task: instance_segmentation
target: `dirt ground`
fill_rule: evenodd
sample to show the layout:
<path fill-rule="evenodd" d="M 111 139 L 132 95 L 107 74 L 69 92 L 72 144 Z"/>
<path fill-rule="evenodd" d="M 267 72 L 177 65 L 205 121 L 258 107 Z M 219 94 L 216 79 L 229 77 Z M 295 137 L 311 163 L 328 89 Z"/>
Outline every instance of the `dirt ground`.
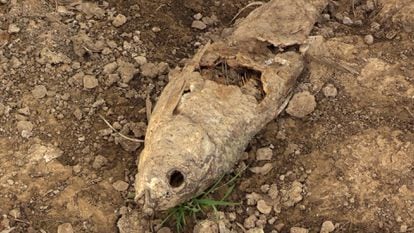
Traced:
<path fill-rule="evenodd" d="M 0 233 L 35 232 L 128 232 L 117 227 L 118 220 L 133 213 L 137 207 L 133 200 L 137 156 L 142 148 L 141 143 L 122 138 L 105 123 L 103 118 L 116 129 L 132 138 L 143 139 L 147 122 L 146 108 L 148 100 L 154 103 L 168 80 L 168 69 L 182 65 L 185 58 L 191 57 L 199 46 L 226 33 L 238 11 L 248 4 L 248 0 L 222 0 L 212 1 L 190 0 L 87 1 L 67 0 L 0 0 Z M 414 0 L 339 0 L 331 1 L 323 13 L 312 34 L 320 39 L 320 48 L 329 60 L 309 56 L 306 71 L 294 92 L 309 92 L 316 100 L 316 108 L 305 117 L 297 118 L 285 112 L 252 140 L 242 163 L 252 168 L 266 166 L 269 171 L 247 170 L 238 181 L 230 200 L 243 202 L 238 206 L 219 209 L 218 218 L 203 216 L 195 222 L 190 222 L 184 231 L 198 232 L 414 232 Z M 201 30 L 191 26 L 199 12 L 206 28 Z M 270 147 L 271 160 L 257 160 L 256 154 L 268 152 Z M 175 232 L 174 223 L 168 223 L 160 232 Z M 161 213 L 154 221 L 155 226 L 164 217 Z M 239 16 L 245 16 L 253 6 Z"/>

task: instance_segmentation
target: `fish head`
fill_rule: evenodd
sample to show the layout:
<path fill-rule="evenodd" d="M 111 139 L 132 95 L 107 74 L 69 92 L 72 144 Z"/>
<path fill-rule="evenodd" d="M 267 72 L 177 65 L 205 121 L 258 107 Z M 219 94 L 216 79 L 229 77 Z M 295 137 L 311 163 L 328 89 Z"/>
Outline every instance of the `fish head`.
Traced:
<path fill-rule="evenodd" d="M 177 115 L 169 121 L 158 124 L 156 128 L 152 129 L 151 136 L 146 139 L 145 146 L 140 155 L 136 180 L 136 200 L 143 198 L 156 210 L 166 210 L 190 199 L 201 192 L 211 184 L 217 174 L 211 170 L 214 161 L 217 157 L 217 150 L 216 146 L 202 126 L 183 116 Z"/>

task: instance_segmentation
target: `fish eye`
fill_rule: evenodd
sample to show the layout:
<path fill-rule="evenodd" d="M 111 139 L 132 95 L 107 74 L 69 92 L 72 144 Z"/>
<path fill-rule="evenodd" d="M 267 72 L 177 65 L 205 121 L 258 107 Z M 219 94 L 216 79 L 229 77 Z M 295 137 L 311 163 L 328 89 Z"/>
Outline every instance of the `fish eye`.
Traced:
<path fill-rule="evenodd" d="M 170 174 L 168 178 L 169 180 L 169 185 L 174 188 L 176 188 L 181 187 L 185 180 L 185 178 L 182 172 L 178 170 L 173 170 Z"/>

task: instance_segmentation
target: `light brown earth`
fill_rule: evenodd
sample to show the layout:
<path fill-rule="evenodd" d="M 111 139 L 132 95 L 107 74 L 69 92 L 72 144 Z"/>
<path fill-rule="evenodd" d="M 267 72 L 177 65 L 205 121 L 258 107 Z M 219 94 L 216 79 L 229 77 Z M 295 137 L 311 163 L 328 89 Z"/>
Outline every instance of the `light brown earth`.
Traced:
<path fill-rule="evenodd" d="M 0 0 L 0 232 L 57 232 L 59 224 L 69 223 L 75 232 L 117 232 L 117 220 L 137 208 L 133 201 L 133 185 L 136 172 L 135 158 L 141 149 L 141 144 L 124 139 L 110 129 L 99 115 L 129 137 L 143 139 L 146 123 L 146 99 L 148 94 L 153 104 L 168 80 L 166 63 L 172 68 L 183 63 L 182 59 L 192 56 L 198 45 L 217 38 L 230 27 L 233 16 L 250 2 L 246 0 L 217 1 L 179 0 L 85 2 L 66 0 L 56 1 L 34 0 Z M 222 232 L 261 232 L 295 232 L 299 226 L 313 232 L 319 232 L 324 221 L 332 221 L 336 232 L 414 232 L 414 0 L 371 1 L 367 0 L 331 1 L 312 33 L 316 38 L 314 56 L 309 58 L 306 71 L 295 92 L 307 91 L 316 97 L 316 109 L 300 119 L 284 113 L 253 139 L 247 151 L 248 155 L 242 162 L 252 168 L 265 165 L 272 168 L 267 174 L 256 174 L 248 169 L 238 181 L 230 200 L 243 202 L 240 206 L 219 209 L 220 220 L 213 218 Z M 203 30 L 191 28 L 196 13 L 213 18 L 213 23 Z M 273 155 L 270 161 L 256 160 L 256 150 L 263 147 L 271 147 Z M 196 222 L 190 221 L 184 232 L 192 232 L 195 224 L 208 217 L 201 214 Z M 175 230 L 173 223 L 167 223 L 167 227 Z M 156 218 L 161 219 L 165 216 L 161 213 Z M 117 14 L 126 16 L 125 25 L 122 17 Z"/>

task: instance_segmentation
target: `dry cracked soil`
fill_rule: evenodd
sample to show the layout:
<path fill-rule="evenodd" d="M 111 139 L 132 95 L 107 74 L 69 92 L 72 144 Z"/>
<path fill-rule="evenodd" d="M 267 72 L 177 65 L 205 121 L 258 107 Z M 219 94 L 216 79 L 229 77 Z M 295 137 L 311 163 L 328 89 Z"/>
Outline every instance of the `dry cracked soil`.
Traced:
<path fill-rule="evenodd" d="M 240 9 L 249 4 L 249 0 L 139 0 L 135 1 L 21 0 L 0 0 L 0 233 L 141 232 L 176 232 L 175 224 L 170 220 L 160 229 L 159 225 L 166 214 L 160 213 L 151 221 L 152 229 L 138 230 L 139 220 L 135 219 L 137 206 L 133 201 L 136 158 L 142 148 L 141 142 L 123 138 L 117 132 L 135 139 L 143 139 L 147 123 L 147 105 L 154 103 L 167 82 L 169 69 L 179 66 L 207 41 L 216 40 L 232 26 L 232 19 Z M 208 210 L 186 225 L 183 232 L 234 232 L 265 233 L 288 232 L 295 233 L 320 232 L 414 232 L 414 0 L 331 0 L 312 31 L 317 46 L 318 57 L 309 57 L 306 70 L 286 111 L 252 140 L 238 167 L 250 166 L 238 180 L 229 200 L 242 203 L 236 206 L 221 208 L 216 212 Z M 253 4 L 238 17 L 243 17 L 257 5 Z"/>

